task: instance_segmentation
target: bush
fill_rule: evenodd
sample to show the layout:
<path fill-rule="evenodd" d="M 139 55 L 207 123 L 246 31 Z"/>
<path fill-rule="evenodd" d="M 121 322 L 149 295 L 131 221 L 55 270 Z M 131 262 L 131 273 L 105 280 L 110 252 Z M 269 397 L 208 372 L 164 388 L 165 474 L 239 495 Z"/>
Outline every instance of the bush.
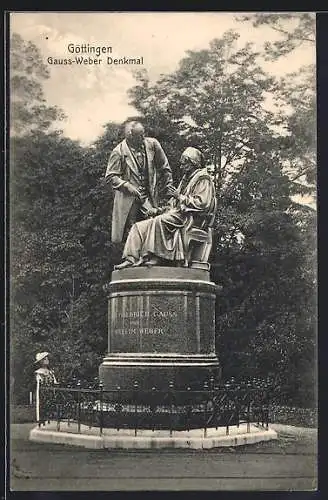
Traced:
<path fill-rule="evenodd" d="M 318 417 L 316 409 L 308 408 L 290 407 L 286 406 L 272 405 L 270 409 L 270 422 L 297 426 L 308 427 L 317 427 L 318 423 Z"/>
<path fill-rule="evenodd" d="M 35 406 L 33 405 L 12 405 L 10 409 L 10 421 L 12 424 L 15 423 L 30 423 L 35 422 L 36 418 Z"/>

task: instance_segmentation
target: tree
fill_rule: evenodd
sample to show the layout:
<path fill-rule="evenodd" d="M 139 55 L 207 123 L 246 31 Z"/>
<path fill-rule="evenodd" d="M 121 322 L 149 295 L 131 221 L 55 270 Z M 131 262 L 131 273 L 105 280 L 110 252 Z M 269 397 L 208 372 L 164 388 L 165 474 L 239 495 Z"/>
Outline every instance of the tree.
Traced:
<path fill-rule="evenodd" d="M 288 75 L 280 81 L 278 90 L 275 97 L 279 110 L 279 117 L 284 127 L 284 131 L 285 135 L 280 139 L 280 152 L 285 171 L 294 185 L 294 190 L 301 195 L 310 195 L 315 201 L 316 191 L 316 176 L 317 172 L 316 153 L 316 103 L 314 66 L 300 68 L 298 72 Z"/>
<path fill-rule="evenodd" d="M 314 61 L 311 65 L 301 67 L 299 71 L 287 75 L 279 82 L 274 96 L 274 100 L 279 109 L 279 117 L 278 124 L 284 128 L 285 136 L 281 138 L 280 144 L 285 170 L 293 182 L 298 183 L 293 187 L 299 190 L 300 195 L 310 195 L 314 200 L 316 189 L 316 85 L 315 66 Z M 268 26 L 275 32 L 280 34 L 280 40 L 273 42 L 265 41 L 264 46 L 266 59 L 274 61 L 291 53 L 304 46 L 315 49 L 315 15 L 310 13 L 294 13 L 274 14 L 264 13 L 239 17 L 240 22 L 250 21 L 254 27 Z"/>
<path fill-rule="evenodd" d="M 25 42 L 20 35 L 14 33 L 11 38 L 10 43 L 10 120 L 11 134 L 15 136 L 30 132 L 32 130 L 41 130 L 46 131 L 55 121 L 64 119 L 64 115 L 61 110 L 55 106 L 48 106 L 45 100 L 42 85 L 43 82 L 49 78 L 49 71 L 47 67 L 43 62 L 38 48 L 31 42 Z"/>
<path fill-rule="evenodd" d="M 280 35 L 280 40 L 273 42 L 266 42 L 264 46 L 266 55 L 269 60 L 274 60 L 291 52 L 305 44 L 315 45 L 315 15 L 312 13 L 281 13 L 277 14 L 265 13 L 258 13 L 236 18 L 242 22 L 247 21 L 251 21 L 254 27 L 266 26 L 270 26 L 272 30 Z"/>

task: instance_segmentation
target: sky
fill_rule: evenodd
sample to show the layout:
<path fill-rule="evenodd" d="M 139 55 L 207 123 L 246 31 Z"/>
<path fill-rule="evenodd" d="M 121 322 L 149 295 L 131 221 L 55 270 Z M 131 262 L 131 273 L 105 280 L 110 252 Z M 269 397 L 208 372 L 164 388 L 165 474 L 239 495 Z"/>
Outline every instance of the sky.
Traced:
<path fill-rule="evenodd" d="M 186 55 L 186 51 L 206 49 L 212 39 L 221 37 L 226 30 L 235 29 L 240 35 L 238 43 L 242 47 L 247 41 L 254 42 L 257 50 L 262 50 L 264 41 L 279 39 L 279 35 L 269 27 L 254 28 L 250 23 L 236 21 L 237 13 L 227 13 L 131 12 L 70 13 L 66 12 L 17 12 L 11 13 L 10 30 L 35 43 L 40 50 L 42 57 L 50 72 L 50 77 L 44 84 L 45 97 L 49 105 L 58 105 L 68 117 L 60 126 L 66 135 L 73 139 L 77 139 L 86 145 L 91 143 L 102 133 L 104 125 L 110 121 L 122 122 L 129 116 L 136 114 L 134 108 L 129 105 L 127 92 L 135 83 L 133 70 L 146 68 L 152 83 L 162 74 L 170 73 L 177 69 L 179 61 Z M 70 54 L 67 47 L 69 43 L 80 45 L 89 43 L 98 46 L 111 46 L 113 50 L 112 57 L 144 57 L 144 66 L 129 65 L 121 66 L 107 65 L 106 55 L 102 56 L 104 62 L 99 65 L 68 66 L 47 64 L 47 58 L 72 58 L 76 54 Z M 277 77 L 295 71 L 304 64 L 311 64 L 315 62 L 315 47 L 304 46 L 289 56 L 280 58 L 276 63 L 265 63 L 265 69 Z"/>

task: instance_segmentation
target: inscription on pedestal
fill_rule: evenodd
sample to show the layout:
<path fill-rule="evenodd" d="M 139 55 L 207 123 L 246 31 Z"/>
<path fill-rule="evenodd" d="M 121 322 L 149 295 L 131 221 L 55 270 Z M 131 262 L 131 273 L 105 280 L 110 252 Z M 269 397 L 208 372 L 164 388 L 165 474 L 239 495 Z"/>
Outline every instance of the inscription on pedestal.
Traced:
<path fill-rule="evenodd" d="M 213 336 L 213 326 L 211 322 L 211 315 L 200 318 L 200 308 L 202 307 L 203 297 L 191 292 L 180 293 L 168 292 L 145 292 L 141 295 L 132 293 L 122 294 L 112 294 L 109 301 L 109 329 L 111 352 L 170 352 L 193 353 L 210 352 L 210 343 L 207 339 Z M 201 331 L 208 329 L 201 341 Z M 200 320 L 204 323 L 200 327 Z M 206 306 L 208 301 L 207 297 Z"/>

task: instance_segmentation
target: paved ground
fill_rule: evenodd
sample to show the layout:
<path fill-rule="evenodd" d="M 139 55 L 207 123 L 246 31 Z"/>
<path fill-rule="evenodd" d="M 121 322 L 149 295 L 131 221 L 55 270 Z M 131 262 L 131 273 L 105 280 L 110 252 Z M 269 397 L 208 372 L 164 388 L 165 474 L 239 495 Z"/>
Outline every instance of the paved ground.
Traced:
<path fill-rule="evenodd" d="M 11 489 L 18 491 L 70 491 L 75 490 L 88 491 L 189 490 L 312 490 L 317 488 L 317 440 L 316 431 L 312 429 L 304 429 L 287 426 L 271 425 L 279 433 L 279 440 L 242 447 L 204 451 L 168 450 L 159 451 L 89 450 L 59 445 L 33 443 L 28 441 L 28 434 L 33 425 L 29 424 L 12 424 L 11 429 Z"/>

